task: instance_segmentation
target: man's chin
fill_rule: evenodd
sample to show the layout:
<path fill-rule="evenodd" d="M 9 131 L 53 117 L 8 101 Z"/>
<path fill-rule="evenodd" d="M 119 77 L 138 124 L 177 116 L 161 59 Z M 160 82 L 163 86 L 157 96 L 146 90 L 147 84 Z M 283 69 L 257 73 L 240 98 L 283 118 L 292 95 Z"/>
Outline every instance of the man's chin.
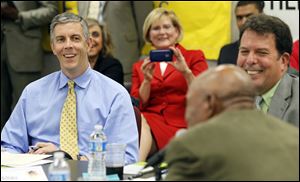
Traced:
<path fill-rule="evenodd" d="M 254 82 L 255 87 L 259 95 L 265 94 L 264 93 L 264 91 L 265 89 L 263 84 L 259 82 Z"/>
<path fill-rule="evenodd" d="M 64 69 L 65 70 L 69 72 L 73 72 L 71 71 L 76 70 L 77 64 L 73 63 L 67 63 L 63 65 Z"/>

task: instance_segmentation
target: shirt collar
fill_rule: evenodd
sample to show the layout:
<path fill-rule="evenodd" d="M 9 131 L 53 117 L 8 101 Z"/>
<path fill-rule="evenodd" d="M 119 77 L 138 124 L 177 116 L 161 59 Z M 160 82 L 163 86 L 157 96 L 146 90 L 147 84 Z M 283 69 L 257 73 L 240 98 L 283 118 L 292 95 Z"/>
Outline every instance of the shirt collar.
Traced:
<path fill-rule="evenodd" d="M 273 95 L 274 95 L 277 88 L 281 80 L 279 80 L 269 91 L 262 95 L 262 97 L 265 103 L 268 107 L 269 108 Z"/>
<path fill-rule="evenodd" d="M 83 89 L 87 87 L 91 79 L 92 70 L 90 66 L 89 66 L 84 73 L 73 80 L 78 87 L 83 88 Z M 59 81 L 60 79 L 59 85 L 59 89 L 60 89 L 66 86 L 69 79 L 61 70 L 60 72 L 60 76 Z"/>

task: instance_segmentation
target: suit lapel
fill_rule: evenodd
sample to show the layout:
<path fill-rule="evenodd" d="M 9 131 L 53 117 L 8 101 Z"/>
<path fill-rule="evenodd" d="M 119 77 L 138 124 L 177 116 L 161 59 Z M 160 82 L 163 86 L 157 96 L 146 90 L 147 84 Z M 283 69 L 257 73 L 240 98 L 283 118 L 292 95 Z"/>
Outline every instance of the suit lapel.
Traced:
<path fill-rule="evenodd" d="M 292 84 L 291 79 L 289 79 L 288 75 L 285 74 L 278 86 L 272 98 L 272 101 L 271 101 L 268 113 L 269 113 L 274 116 L 281 118 L 283 118 L 283 116 L 287 109 L 289 105 L 288 101 L 287 101 L 290 96 L 291 98 L 291 92 Z"/>
<path fill-rule="evenodd" d="M 169 76 L 175 71 L 177 70 L 173 67 L 174 66 L 168 64 L 168 65 L 164 74 L 163 77 L 165 79 Z M 177 48 L 181 51 L 182 55 L 186 58 L 184 59 L 187 59 L 186 55 L 186 51 L 181 45 L 177 44 L 176 47 Z M 174 56 L 173 59 L 175 59 Z"/>
<path fill-rule="evenodd" d="M 163 77 L 165 79 L 172 73 L 176 70 L 173 66 L 168 64 L 164 74 Z"/>
<path fill-rule="evenodd" d="M 158 61 L 156 64 L 155 62 L 155 65 L 153 77 L 161 81 L 163 81 L 163 78 L 161 74 L 160 65 Z"/>
<path fill-rule="evenodd" d="M 279 118 L 283 118 L 283 116 L 288 107 L 289 104 L 286 102 L 284 98 L 277 95 L 272 96 L 274 97 L 271 102 L 271 103 L 268 113 L 270 113 L 270 114 Z"/>

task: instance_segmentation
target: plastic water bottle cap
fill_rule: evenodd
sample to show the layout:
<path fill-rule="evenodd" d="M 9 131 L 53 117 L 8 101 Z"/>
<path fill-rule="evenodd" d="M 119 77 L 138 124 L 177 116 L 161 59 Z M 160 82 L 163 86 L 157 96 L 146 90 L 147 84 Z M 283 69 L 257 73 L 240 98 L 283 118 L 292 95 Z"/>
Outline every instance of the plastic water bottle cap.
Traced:
<path fill-rule="evenodd" d="M 103 126 L 98 124 L 96 126 L 95 124 L 95 128 L 94 126 L 95 130 L 100 131 L 98 130 L 102 130 Z"/>
<path fill-rule="evenodd" d="M 62 152 L 55 152 L 54 154 L 54 158 L 59 158 L 60 159 L 64 158 L 64 153 Z"/>

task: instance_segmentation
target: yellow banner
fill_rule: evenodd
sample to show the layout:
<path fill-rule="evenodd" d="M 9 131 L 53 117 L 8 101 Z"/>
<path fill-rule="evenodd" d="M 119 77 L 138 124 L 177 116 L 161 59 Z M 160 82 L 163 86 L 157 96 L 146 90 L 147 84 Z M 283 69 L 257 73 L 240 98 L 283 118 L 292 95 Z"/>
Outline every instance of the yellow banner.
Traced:
<path fill-rule="evenodd" d="M 201 49 L 204 53 L 207 59 L 212 60 L 217 60 L 221 47 L 231 41 L 231 1 L 197 1 L 154 1 L 154 7 L 163 7 L 170 10 L 174 11 L 178 17 L 182 25 L 184 33 L 184 38 L 180 43 L 187 49 Z M 143 51 L 144 55 L 148 54 L 150 47 L 148 44 Z"/>

